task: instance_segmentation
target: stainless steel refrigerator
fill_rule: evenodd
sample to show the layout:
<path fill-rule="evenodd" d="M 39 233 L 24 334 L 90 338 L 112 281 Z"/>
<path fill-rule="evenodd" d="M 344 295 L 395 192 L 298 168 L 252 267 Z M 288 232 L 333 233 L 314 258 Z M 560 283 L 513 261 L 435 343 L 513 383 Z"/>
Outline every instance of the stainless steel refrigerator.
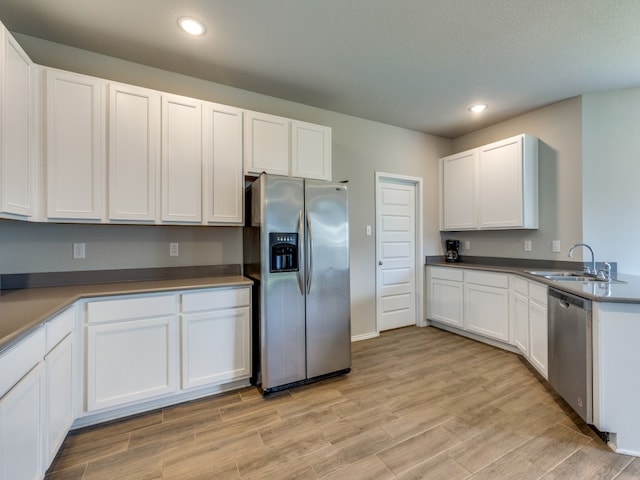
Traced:
<path fill-rule="evenodd" d="M 263 174 L 247 188 L 243 251 L 245 274 L 255 280 L 253 311 L 253 383 L 265 394 L 318 380 L 330 376 L 348 373 L 351 368 L 348 196 L 346 184 Z"/>

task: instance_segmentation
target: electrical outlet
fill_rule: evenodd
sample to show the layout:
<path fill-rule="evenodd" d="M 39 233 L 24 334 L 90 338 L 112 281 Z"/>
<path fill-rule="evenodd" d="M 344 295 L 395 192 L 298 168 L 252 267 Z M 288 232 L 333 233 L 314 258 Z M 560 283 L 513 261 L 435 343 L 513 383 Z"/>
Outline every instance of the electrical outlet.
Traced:
<path fill-rule="evenodd" d="M 524 240 L 524 251 L 530 252 L 531 250 L 532 252 L 532 241 L 530 240 Z"/>
<path fill-rule="evenodd" d="M 471 246 L 470 240 L 465 240 L 464 243 L 464 249 L 466 250 L 470 250 Z"/>
<path fill-rule="evenodd" d="M 85 257 L 86 250 L 85 249 L 85 243 L 73 243 L 73 259 L 84 259 Z"/>
<path fill-rule="evenodd" d="M 173 243 L 170 243 L 169 253 L 171 257 L 179 256 L 179 243 L 175 242 L 171 242 Z"/>
<path fill-rule="evenodd" d="M 553 240 L 552 243 L 552 252 L 557 253 L 561 252 L 560 240 Z"/>

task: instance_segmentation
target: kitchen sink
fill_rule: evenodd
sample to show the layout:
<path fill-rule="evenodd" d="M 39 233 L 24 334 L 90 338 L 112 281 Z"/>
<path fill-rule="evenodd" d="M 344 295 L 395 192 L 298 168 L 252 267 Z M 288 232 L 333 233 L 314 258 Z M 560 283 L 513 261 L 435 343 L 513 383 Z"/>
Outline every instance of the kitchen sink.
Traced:
<path fill-rule="evenodd" d="M 585 277 L 586 275 L 581 271 L 529 271 L 528 273 L 536 276 L 551 277 L 572 277 L 570 278 L 577 277 Z"/>
<path fill-rule="evenodd" d="M 599 281 L 595 277 L 587 276 L 576 276 L 554 275 L 546 275 L 543 277 L 550 280 L 561 281 L 574 281 L 578 282 L 591 281 Z"/>
<path fill-rule="evenodd" d="M 543 277 L 549 280 L 558 281 L 587 282 L 607 282 L 596 278 L 597 277 L 585 275 L 584 272 L 574 271 L 530 271 L 527 273 L 537 276 Z M 609 280 L 608 283 L 625 283 L 625 282 L 617 280 Z"/>

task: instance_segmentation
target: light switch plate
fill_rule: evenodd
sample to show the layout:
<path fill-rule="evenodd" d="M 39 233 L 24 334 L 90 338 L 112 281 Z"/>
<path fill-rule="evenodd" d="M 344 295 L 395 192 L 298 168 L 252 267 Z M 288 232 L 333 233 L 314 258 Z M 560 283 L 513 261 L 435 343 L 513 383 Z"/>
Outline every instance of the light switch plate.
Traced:
<path fill-rule="evenodd" d="M 366 236 L 371 236 L 372 234 L 372 226 L 370 225 L 366 225 Z"/>
<path fill-rule="evenodd" d="M 553 240 L 552 243 L 552 252 L 558 253 L 561 252 L 560 240 Z"/>

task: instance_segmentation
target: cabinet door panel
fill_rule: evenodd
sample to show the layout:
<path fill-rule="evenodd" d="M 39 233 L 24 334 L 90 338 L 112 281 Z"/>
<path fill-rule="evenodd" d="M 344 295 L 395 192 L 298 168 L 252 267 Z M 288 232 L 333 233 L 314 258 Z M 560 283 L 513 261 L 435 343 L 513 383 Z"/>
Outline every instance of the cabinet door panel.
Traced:
<path fill-rule="evenodd" d="M 331 128 L 297 121 L 291 121 L 292 140 L 291 161 L 291 175 L 296 177 L 311 178 L 325 180 L 331 180 Z"/>
<path fill-rule="evenodd" d="M 471 151 L 441 159 L 441 174 L 442 230 L 460 230 L 476 228 L 475 194 L 476 190 L 476 151 Z"/>
<path fill-rule="evenodd" d="M 205 141 L 206 149 L 205 166 L 205 187 L 206 191 L 205 212 L 208 223 L 239 224 L 243 223 L 243 201 L 244 189 L 242 147 L 242 111 L 231 107 L 211 104 L 205 104 Z"/>
<path fill-rule="evenodd" d="M 75 219 L 98 220 L 102 219 L 102 171 L 103 165 L 102 142 L 102 94 L 103 83 L 98 79 L 70 73 L 47 69 L 46 74 L 46 154 L 47 216 L 53 219 Z"/>
<path fill-rule="evenodd" d="M 201 102 L 190 98 L 167 95 L 163 95 L 162 100 L 162 220 L 168 222 L 198 223 L 202 222 L 202 109 Z"/>
<path fill-rule="evenodd" d="M 73 398 L 73 374 L 74 370 L 73 345 L 73 335 L 70 334 L 45 357 L 46 375 L 46 402 L 45 402 L 47 426 L 46 430 L 45 461 L 47 465 L 51 463 L 65 438 L 73 422 L 74 403 Z"/>
<path fill-rule="evenodd" d="M 522 137 L 515 138 L 480 149 L 478 164 L 478 184 L 479 228 L 503 227 L 517 227 L 523 225 L 523 183 L 522 160 Z"/>
<path fill-rule="evenodd" d="M 429 299 L 430 305 L 430 318 L 434 320 L 438 321 L 462 328 L 463 326 L 463 283 L 441 280 L 432 280 Z"/>
<path fill-rule="evenodd" d="M 290 156 L 289 149 L 289 120 L 281 117 L 254 112 L 245 112 L 244 119 L 245 119 L 244 138 L 245 172 L 249 173 L 258 174 L 265 172 L 273 174 L 289 175 L 289 160 Z"/>
<path fill-rule="evenodd" d="M 32 62 L 6 29 L 0 25 L 0 50 L 2 54 L 0 58 L 0 170 L 0 210 L 5 213 L 28 217 L 33 214 L 34 184 L 35 173 L 32 148 L 33 140 L 32 124 L 33 102 Z"/>
<path fill-rule="evenodd" d="M 467 330 L 493 338 L 507 342 L 509 341 L 509 313 L 508 290 L 500 288 L 465 284 L 464 323 Z"/>
<path fill-rule="evenodd" d="M 11 390 L 0 401 L 0 478 L 10 480 L 34 480 L 42 478 L 43 471 L 42 456 L 42 423 L 41 406 L 43 399 L 43 368 L 41 362 Z"/>
<path fill-rule="evenodd" d="M 177 391 L 177 332 L 175 316 L 159 318 L 89 326 L 87 330 L 87 407 L 88 411 L 125 404 Z"/>
<path fill-rule="evenodd" d="M 529 355 L 529 302 L 528 298 L 515 292 L 512 296 L 514 320 L 513 324 L 514 332 L 514 343 L 527 358 Z"/>
<path fill-rule="evenodd" d="M 251 372 L 250 357 L 250 309 L 246 307 L 237 309 L 226 310 L 183 316 L 182 323 L 183 360 L 182 367 L 182 388 L 190 388 L 205 385 L 210 385 L 249 376 Z"/>
<path fill-rule="evenodd" d="M 539 372 L 546 378 L 548 378 L 548 328 L 547 307 L 530 300 L 529 305 L 530 339 L 530 361 Z"/>
<path fill-rule="evenodd" d="M 108 158 L 109 180 L 109 220 L 129 220 L 154 221 L 156 217 L 156 202 L 158 171 L 160 148 L 159 141 L 160 119 L 160 94 L 154 91 L 125 85 L 109 84 L 109 145 Z"/>

